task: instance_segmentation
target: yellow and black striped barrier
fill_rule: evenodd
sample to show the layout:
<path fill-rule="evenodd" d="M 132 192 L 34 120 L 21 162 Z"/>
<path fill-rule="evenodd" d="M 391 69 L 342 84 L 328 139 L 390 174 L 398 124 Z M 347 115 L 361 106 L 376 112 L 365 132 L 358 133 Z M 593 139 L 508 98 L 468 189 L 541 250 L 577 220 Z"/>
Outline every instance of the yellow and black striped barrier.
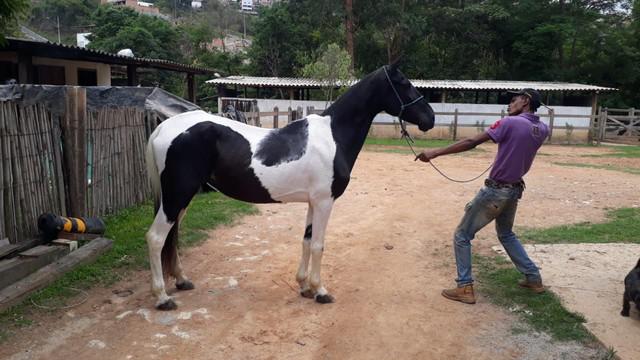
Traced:
<path fill-rule="evenodd" d="M 38 227 L 44 239 L 48 241 L 55 239 L 60 232 L 75 233 L 102 234 L 105 232 L 105 224 L 100 218 L 94 217 L 82 217 L 78 218 L 72 217 L 65 217 L 59 216 L 49 213 L 44 213 L 38 219 Z"/>

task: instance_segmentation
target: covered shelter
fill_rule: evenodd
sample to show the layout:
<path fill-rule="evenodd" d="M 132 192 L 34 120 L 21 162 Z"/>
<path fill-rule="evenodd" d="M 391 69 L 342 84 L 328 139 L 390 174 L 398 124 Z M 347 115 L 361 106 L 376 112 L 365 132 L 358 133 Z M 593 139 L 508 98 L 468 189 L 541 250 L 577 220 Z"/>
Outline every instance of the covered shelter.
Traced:
<path fill-rule="evenodd" d="M 7 38 L 5 44 L 0 46 L 0 83 L 63 85 L 96 86 L 112 86 L 112 74 L 119 70 L 126 74 L 126 84 L 118 85 L 139 86 L 139 70 L 144 69 L 154 69 L 170 71 L 185 74 L 188 87 L 188 100 L 195 103 L 196 95 L 195 75 L 214 75 L 214 70 L 167 60 L 125 56 L 84 48 L 56 43 L 12 38 Z"/>
<path fill-rule="evenodd" d="M 546 107 L 538 110 L 538 114 L 553 128 L 561 127 L 578 139 L 586 139 L 592 134 L 588 131 L 598 124 L 598 98 L 603 93 L 618 90 L 613 88 L 577 83 L 530 81 L 484 80 L 442 80 L 410 79 L 412 83 L 428 100 L 436 113 L 436 131 L 432 131 L 430 136 L 442 138 L 470 135 L 485 128 L 505 114 L 506 108 L 511 96 L 507 91 L 533 87 L 541 93 Z M 353 85 L 357 79 L 345 83 L 333 84 L 308 78 L 292 78 L 237 76 L 215 78 L 206 82 L 219 90 L 218 108 L 223 109 L 226 103 L 254 102 L 261 112 L 274 112 L 276 108 L 297 110 L 296 115 L 307 115 L 325 108 L 330 104 L 326 101 L 312 100 L 313 92 L 328 87 L 338 88 Z M 387 114 L 379 114 L 374 120 L 374 133 L 378 132 L 382 136 L 392 135 L 395 129 L 378 125 L 397 124 L 397 119 Z"/>
<path fill-rule="evenodd" d="M 578 106 L 591 106 L 594 115 L 598 105 L 598 95 L 603 92 L 616 91 L 618 89 L 593 85 L 574 83 L 529 81 L 487 80 L 439 80 L 411 79 L 412 84 L 421 91 L 431 103 L 437 102 L 444 103 L 451 102 L 472 103 L 479 104 L 504 103 L 508 102 L 508 96 L 504 96 L 504 92 L 526 88 L 533 88 L 541 92 L 546 100 L 544 104 L 551 105 Z M 210 80 L 206 83 L 217 86 L 220 96 L 237 95 L 242 95 L 246 98 L 252 97 L 259 99 L 268 94 L 270 89 L 273 94 L 286 94 L 285 98 L 292 100 L 310 100 L 310 90 L 332 87 L 338 88 L 355 84 L 359 80 L 353 80 L 345 83 L 332 84 L 309 78 L 267 77 L 241 76 L 229 76 Z"/>

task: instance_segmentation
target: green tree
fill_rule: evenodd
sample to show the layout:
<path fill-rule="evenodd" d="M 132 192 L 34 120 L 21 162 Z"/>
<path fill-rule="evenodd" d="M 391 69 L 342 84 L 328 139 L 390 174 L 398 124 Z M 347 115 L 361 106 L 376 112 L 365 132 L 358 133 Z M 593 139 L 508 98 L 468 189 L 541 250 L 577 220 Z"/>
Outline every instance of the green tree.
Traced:
<path fill-rule="evenodd" d="M 307 0 L 278 2 L 270 7 L 262 9 L 254 24 L 254 34 L 253 43 L 249 56 L 252 62 L 253 73 L 258 75 L 277 76 L 294 76 L 312 59 L 318 48 L 333 42 L 344 43 L 344 30 L 342 6 L 342 1 L 336 0 L 319 1 Z"/>
<path fill-rule="evenodd" d="M 189 59 L 184 59 L 181 45 L 184 41 L 184 34 L 174 27 L 168 22 L 156 17 L 139 14 L 131 9 L 125 7 L 105 6 L 100 6 L 92 15 L 91 19 L 96 26 L 92 30 L 89 47 L 95 49 L 113 53 L 126 48 L 131 49 L 136 57 L 142 57 L 169 60 L 179 62 L 185 62 Z M 140 77 L 141 84 L 147 86 L 159 86 L 180 96 L 184 96 L 186 87 L 183 75 L 167 71 L 157 71 L 150 73 L 143 73 Z"/>
<path fill-rule="evenodd" d="M 0 44 L 5 43 L 5 34 L 9 34 L 15 30 L 17 20 L 24 16 L 26 12 L 29 7 L 29 2 L 26 0 L 0 0 Z"/>
<path fill-rule="evenodd" d="M 110 6 L 101 6 L 92 14 L 92 20 L 95 25 L 92 32 L 89 47 L 113 53 L 125 48 L 131 48 L 135 56 L 170 60 L 179 62 L 183 61 L 181 46 L 183 34 L 168 22 L 156 17 L 139 14 L 130 8 Z"/>
<path fill-rule="evenodd" d="M 337 44 L 333 43 L 328 45 L 316 61 L 305 66 L 302 71 L 302 75 L 306 77 L 310 77 L 330 85 L 330 86 L 322 89 L 325 95 L 325 100 L 328 102 L 333 100 L 333 94 L 334 88 L 340 86 L 353 78 L 351 71 L 351 59 L 348 52 L 340 48 Z"/>
<path fill-rule="evenodd" d="M 89 25 L 89 18 L 91 14 L 98 7 L 98 1 L 94 0 L 43 0 L 35 2 L 30 15 L 29 25 L 35 29 L 46 34 L 51 38 L 56 38 L 58 27 L 59 26 L 62 37 L 73 35 L 82 30 L 81 25 Z"/>

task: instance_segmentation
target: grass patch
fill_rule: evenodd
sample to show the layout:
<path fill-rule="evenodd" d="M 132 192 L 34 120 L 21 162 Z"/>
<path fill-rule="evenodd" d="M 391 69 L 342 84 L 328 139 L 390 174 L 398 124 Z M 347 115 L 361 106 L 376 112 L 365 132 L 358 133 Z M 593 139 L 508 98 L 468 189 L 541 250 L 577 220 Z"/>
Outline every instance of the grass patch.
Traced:
<path fill-rule="evenodd" d="M 604 223 L 584 223 L 569 225 L 565 225 L 544 229 L 525 229 L 521 232 L 520 237 L 523 241 L 531 243 L 539 243 L 543 244 L 548 243 L 640 243 L 640 239 L 637 234 L 640 234 L 640 208 L 623 208 L 607 212 L 608 221 Z"/>
<path fill-rule="evenodd" d="M 633 174 L 640 175 L 640 169 L 636 168 L 623 167 L 612 165 L 585 164 L 583 163 L 565 163 L 553 162 L 554 165 L 567 166 L 572 167 L 593 168 L 598 169 L 602 169 L 621 172 Z"/>
<path fill-rule="evenodd" d="M 583 316 L 568 311 L 563 307 L 559 298 L 550 291 L 540 294 L 534 294 L 529 290 L 518 287 L 516 282 L 523 277 L 509 261 L 499 256 L 493 257 L 475 255 L 474 259 L 480 281 L 478 290 L 487 296 L 493 303 L 506 308 L 510 311 L 517 314 L 536 330 L 546 332 L 555 339 L 561 341 L 579 341 L 585 343 L 594 341 L 594 336 L 582 325 L 585 321 Z M 519 331 L 516 327 L 515 331 Z"/>
<path fill-rule="evenodd" d="M 47 287 L 35 293 L 20 305 L 14 307 L 0 314 L 0 342 L 6 339 L 13 330 L 32 323 L 29 316 L 43 310 L 32 305 L 32 302 L 49 307 L 58 307 L 65 306 L 69 300 L 76 292 L 68 288 L 88 289 L 96 285 L 109 285 L 123 278 L 132 271 L 148 268 L 148 251 L 144 235 L 153 221 L 153 207 L 150 203 L 126 209 L 115 215 L 105 217 L 106 230 L 105 237 L 114 240 L 112 249 L 97 259 L 94 263 L 79 267 L 65 275 Z M 182 246 L 191 246 L 201 243 L 206 237 L 206 230 L 225 224 L 230 224 L 240 216 L 257 213 L 257 209 L 253 205 L 231 199 L 219 193 L 211 192 L 197 195 L 191 203 L 180 230 L 180 242 Z"/>
<path fill-rule="evenodd" d="M 584 157 L 605 157 L 628 158 L 640 158 L 640 146 L 612 146 L 608 145 L 603 147 L 613 150 L 613 152 L 608 154 L 586 155 L 581 155 Z"/>

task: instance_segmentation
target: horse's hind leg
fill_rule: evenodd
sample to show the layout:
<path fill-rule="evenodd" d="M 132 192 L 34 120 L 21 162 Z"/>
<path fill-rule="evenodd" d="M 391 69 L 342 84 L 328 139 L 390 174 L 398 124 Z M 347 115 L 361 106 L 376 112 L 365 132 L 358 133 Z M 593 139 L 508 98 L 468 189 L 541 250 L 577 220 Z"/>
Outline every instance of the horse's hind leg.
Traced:
<path fill-rule="evenodd" d="M 179 224 L 180 220 L 184 215 L 186 208 L 199 188 L 200 184 L 195 177 L 189 177 L 187 171 L 172 171 L 176 174 L 186 174 L 182 182 L 169 178 L 163 183 L 162 202 L 153 224 L 147 234 L 147 241 L 149 245 L 150 257 L 153 281 L 152 290 L 157 297 L 156 308 L 160 310 L 172 310 L 178 308 L 173 299 L 166 294 L 164 280 L 164 275 L 173 275 L 177 278 L 176 286 L 185 290 L 194 286 L 184 276 L 177 252 Z"/>
<path fill-rule="evenodd" d="M 170 262 L 173 264 L 173 268 L 170 271 L 172 276 L 174 276 L 176 280 L 175 285 L 178 290 L 191 290 L 195 288 L 194 284 L 188 279 L 184 273 L 181 262 L 179 257 L 178 250 L 173 253 L 173 260 Z M 179 231 L 179 226 L 186 212 L 187 211 L 181 211 L 178 222 L 174 227 L 172 231 Z M 169 236 L 172 236 L 171 232 Z"/>
<path fill-rule="evenodd" d="M 296 280 L 299 284 L 300 288 L 300 294 L 304 297 L 309 298 L 313 298 L 314 294 L 309 285 L 308 278 L 308 268 L 311 252 L 310 248 L 312 239 L 312 231 L 313 209 L 310 203 L 309 205 L 307 215 L 305 231 L 302 243 L 302 255 L 298 271 L 296 275 Z"/>
<path fill-rule="evenodd" d="M 145 236 L 148 245 L 150 265 L 152 276 L 152 293 L 157 297 L 156 308 L 163 310 L 172 310 L 178 307 L 165 291 L 161 254 L 164 245 L 168 235 L 174 224 L 169 222 L 161 207 L 157 213 L 153 223 Z"/>
<path fill-rule="evenodd" d="M 309 279 L 309 283 L 315 296 L 315 300 L 320 303 L 332 303 L 334 299 L 326 290 L 322 285 L 320 273 L 321 267 L 322 257 L 324 249 L 324 242 L 325 232 L 333 205 L 333 199 L 328 198 L 313 203 L 313 227 L 311 245 L 311 271 Z"/>

